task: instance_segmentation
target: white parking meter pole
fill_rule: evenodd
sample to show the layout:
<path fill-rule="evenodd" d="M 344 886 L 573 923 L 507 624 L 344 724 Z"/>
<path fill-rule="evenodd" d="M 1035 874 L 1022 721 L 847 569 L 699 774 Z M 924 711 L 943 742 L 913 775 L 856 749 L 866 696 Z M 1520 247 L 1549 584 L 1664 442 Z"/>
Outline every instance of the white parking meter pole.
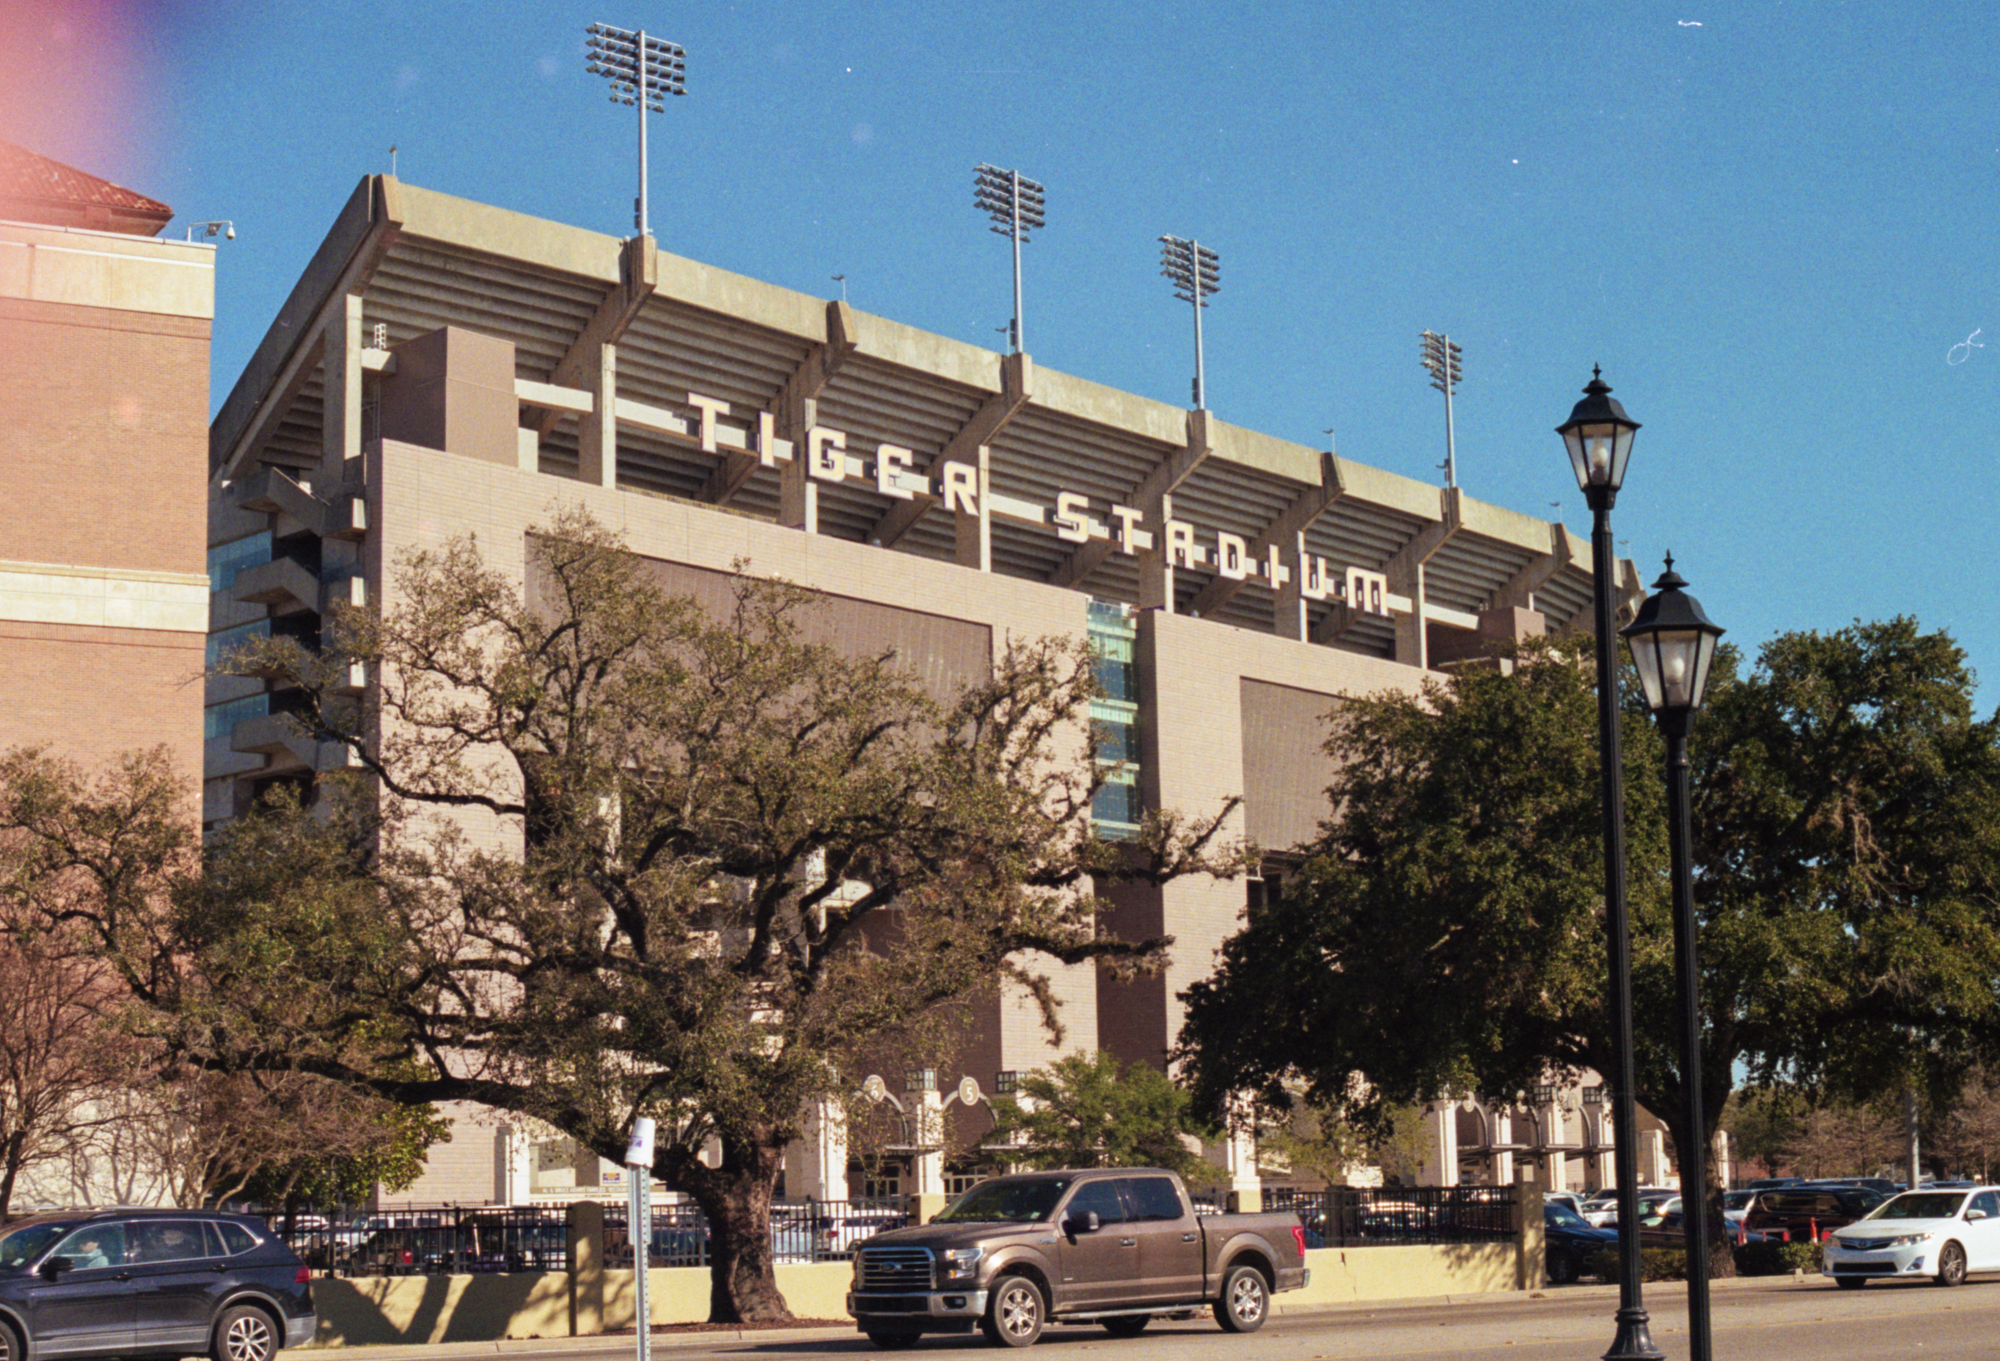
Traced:
<path fill-rule="evenodd" d="M 629 1184 L 628 1235 L 632 1246 L 635 1277 L 635 1328 L 637 1361 L 651 1361 L 651 1341 L 649 1287 L 649 1260 L 651 1217 L 650 1179 L 655 1133 L 655 1120 L 639 1116 L 634 1122 L 626 1157 Z"/>

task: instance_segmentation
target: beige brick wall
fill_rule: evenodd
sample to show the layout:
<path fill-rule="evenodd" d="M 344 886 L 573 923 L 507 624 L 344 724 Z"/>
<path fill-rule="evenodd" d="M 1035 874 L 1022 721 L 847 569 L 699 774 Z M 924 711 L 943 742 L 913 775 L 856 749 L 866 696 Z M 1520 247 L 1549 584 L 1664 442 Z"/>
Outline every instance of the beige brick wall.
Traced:
<path fill-rule="evenodd" d="M 203 638 L 195 634 L 0 621 L 0 746 L 42 745 L 89 768 L 100 767 L 122 752 L 165 744 L 176 766 L 188 774 L 190 799 L 201 768 L 201 682 Z"/>
<path fill-rule="evenodd" d="M 194 573 L 204 570 L 209 326 L 206 320 L 0 298 L 0 388 L 8 406 L 0 435 L 0 560 L 87 565 Z"/>

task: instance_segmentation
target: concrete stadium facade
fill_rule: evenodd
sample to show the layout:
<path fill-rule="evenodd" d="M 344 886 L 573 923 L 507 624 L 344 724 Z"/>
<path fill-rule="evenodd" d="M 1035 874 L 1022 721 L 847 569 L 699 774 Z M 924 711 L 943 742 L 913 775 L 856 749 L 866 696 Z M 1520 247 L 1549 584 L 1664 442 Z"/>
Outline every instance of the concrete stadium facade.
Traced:
<path fill-rule="evenodd" d="M 1096 812 L 1112 832 L 1154 807 L 1203 813 L 1240 794 L 1235 831 L 1270 849 L 1262 880 L 1184 882 L 1119 897 L 1110 928 L 1178 938 L 1164 976 L 1117 984 L 1085 966 L 1058 974 L 1070 1049 L 1162 1064 L 1180 1024 L 1179 998 L 1325 813 L 1321 720 L 1342 693 L 1415 688 L 1428 674 L 1541 632 L 1590 627 L 1588 549 L 1563 526 L 1062 373 L 659 251 L 650 238 L 623 240 L 376 177 L 358 185 L 210 429 L 210 542 L 215 636 L 317 632 L 338 602 L 394 604 L 393 566 L 403 553 L 473 532 L 489 560 L 525 581 L 528 532 L 559 502 L 580 504 L 621 532 L 671 588 L 701 597 L 719 590 L 739 562 L 818 592 L 858 647 L 896 646 L 933 680 L 981 675 L 1011 636 L 1089 638 L 1114 665 L 1096 720 L 1118 735 L 1119 766 Z M 901 1110 L 911 1134 L 894 1190 L 942 1193 L 949 1176 L 935 1132 L 1059 1055 L 1026 999 L 1003 995 L 971 1023 L 959 1074 L 896 1075 L 871 1093 Z M 205 817 L 235 817 L 272 781 L 306 782 L 341 755 L 301 739 L 268 681 L 209 678 Z M 411 1198 L 525 1202 L 607 1192 L 618 1174 L 499 1119 L 483 1136 L 462 1128 Z M 1458 1182 L 1466 1153 L 1475 1176 L 1510 1179 L 1521 1154 L 1579 1164 L 1557 1181 L 1601 1181 L 1604 1135 L 1592 1122 L 1518 1121 L 1498 1140 L 1442 1105 L 1433 1114 L 1439 1181 Z M 787 1166 L 788 1193 L 846 1199 L 850 1164 L 840 1129 L 827 1119 Z M 1249 1200 L 1268 1174 L 1246 1141 L 1218 1150 L 1218 1185 Z M 1513 1128 L 1553 1130 L 1551 1147 L 1519 1147 Z M 477 833 L 503 847 L 520 832 L 494 823 Z M 1619 587 L 1628 604 L 1641 590 L 1627 563 Z"/>

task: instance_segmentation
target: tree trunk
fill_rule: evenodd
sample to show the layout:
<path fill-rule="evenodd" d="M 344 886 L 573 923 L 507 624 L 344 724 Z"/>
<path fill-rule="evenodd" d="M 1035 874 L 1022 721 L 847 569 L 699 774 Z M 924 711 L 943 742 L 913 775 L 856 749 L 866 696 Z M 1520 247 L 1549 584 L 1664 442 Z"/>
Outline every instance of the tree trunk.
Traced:
<path fill-rule="evenodd" d="M 1914 1074 L 1906 1080 L 1904 1095 L 1905 1142 L 1907 1185 L 1910 1190 L 1916 1190 L 1922 1182 L 1919 1131 L 1919 1119 Z"/>
<path fill-rule="evenodd" d="M 11 1199 L 21 1165 L 26 1135 L 26 1130 L 16 1130 L 6 1139 L 4 1149 L 4 1174 L 0 1174 L 0 1221 L 4 1221 L 8 1216 Z"/>
<path fill-rule="evenodd" d="M 1695 1203 L 1691 1203 L 1686 1175 L 1687 1160 L 1681 1151 L 1689 1147 L 1683 1110 L 1678 1110 L 1670 1117 L 1661 1117 L 1667 1129 L 1675 1165 L 1681 1177 L 1683 1213 L 1699 1212 L 1705 1214 L 1709 1265 L 1708 1276 L 1710 1280 L 1734 1278 L 1736 1274 L 1732 1236 L 1723 1214 L 1723 1187 L 1720 1162 L 1714 1153 L 1714 1136 L 1720 1125 L 1719 1113 L 1724 1100 L 1718 1098 L 1713 1107 L 1704 1106 L 1704 1120 L 1708 1124 L 1703 1186 Z"/>
<path fill-rule="evenodd" d="M 775 1258 L 770 1231 L 770 1215 L 776 1180 L 782 1165 L 783 1146 L 765 1146 L 724 1139 L 722 1164 L 689 1179 L 688 1189 L 708 1218 L 710 1232 L 711 1296 L 709 1321 L 714 1323 L 787 1322 L 793 1318 L 775 1280 Z"/>

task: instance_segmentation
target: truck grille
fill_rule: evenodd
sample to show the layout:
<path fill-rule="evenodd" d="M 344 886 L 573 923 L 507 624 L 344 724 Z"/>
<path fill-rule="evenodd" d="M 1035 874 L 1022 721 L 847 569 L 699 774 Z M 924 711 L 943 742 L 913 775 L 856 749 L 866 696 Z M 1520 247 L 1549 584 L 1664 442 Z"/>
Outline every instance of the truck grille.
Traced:
<path fill-rule="evenodd" d="M 861 1291 L 897 1291 L 928 1290 L 932 1283 L 931 1251 L 921 1247 L 862 1247 L 856 1286 Z"/>

